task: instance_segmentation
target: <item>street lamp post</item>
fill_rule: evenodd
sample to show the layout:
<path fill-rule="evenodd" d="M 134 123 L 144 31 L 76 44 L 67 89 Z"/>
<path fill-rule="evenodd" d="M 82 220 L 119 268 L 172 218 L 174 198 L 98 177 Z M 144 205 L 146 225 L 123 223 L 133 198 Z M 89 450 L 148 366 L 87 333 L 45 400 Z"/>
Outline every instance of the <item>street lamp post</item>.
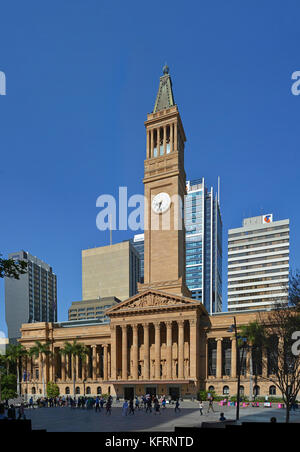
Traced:
<path fill-rule="evenodd" d="M 240 420 L 239 419 L 240 399 L 240 385 L 241 371 L 240 352 L 240 348 L 238 342 L 239 337 L 237 333 L 236 317 L 234 315 L 234 324 L 228 329 L 229 333 L 234 331 L 235 335 L 237 351 L 237 396 L 236 415 L 236 421 Z"/>

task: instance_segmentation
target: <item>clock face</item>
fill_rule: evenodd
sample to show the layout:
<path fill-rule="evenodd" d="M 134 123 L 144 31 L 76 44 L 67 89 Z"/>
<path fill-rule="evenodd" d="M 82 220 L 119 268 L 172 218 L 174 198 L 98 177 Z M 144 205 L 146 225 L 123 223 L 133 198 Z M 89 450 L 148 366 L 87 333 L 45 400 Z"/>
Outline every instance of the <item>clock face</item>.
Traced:
<path fill-rule="evenodd" d="M 164 213 L 170 207 L 171 201 L 170 197 L 167 193 L 163 192 L 161 192 L 154 197 L 152 201 L 152 208 L 155 213 Z"/>

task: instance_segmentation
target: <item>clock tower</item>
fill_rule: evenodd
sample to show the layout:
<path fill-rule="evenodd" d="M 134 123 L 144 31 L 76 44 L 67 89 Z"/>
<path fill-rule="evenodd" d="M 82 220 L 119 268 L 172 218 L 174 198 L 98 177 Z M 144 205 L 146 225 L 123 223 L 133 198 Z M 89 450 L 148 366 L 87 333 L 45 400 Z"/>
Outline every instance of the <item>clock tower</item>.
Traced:
<path fill-rule="evenodd" d="M 185 283 L 185 230 L 183 218 L 184 197 L 186 193 L 185 183 L 186 179 L 184 167 L 184 145 L 186 138 L 178 108 L 174 101 L 171 79 L 168 66 L 164 66 L 153 112 L 147 115 L 147 119 L 145 123 L 147 139 L 147 151 L 144 167 L 145 216 L 144 227 L 145 231 L 144 252 L 144 284 L 139 285 L 139 292 L 151 288 L 184 296 L 190 297 L 191 295 Z"/>

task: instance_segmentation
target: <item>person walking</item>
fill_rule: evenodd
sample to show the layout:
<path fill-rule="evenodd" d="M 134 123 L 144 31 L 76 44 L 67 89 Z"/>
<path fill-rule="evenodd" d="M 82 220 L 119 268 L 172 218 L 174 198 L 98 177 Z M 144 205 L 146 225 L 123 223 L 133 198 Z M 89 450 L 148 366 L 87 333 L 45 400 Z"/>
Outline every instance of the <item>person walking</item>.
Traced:
<path fill-rule="evenodd" d="M 135 407 L 139 412 L 140 408 L 140 403 L 138 397 L 139 396 L 136 396 L 135 401 Z"/>
<path fill-rule="evenodd" d="M 203 404 L 201 400 L 199 402 L 199 408 L 200 414 L 202 417 L 203 413 Z"/>
<path fill-rule="evenodd" d="M 98 396 L 97 395 L 95 402 L 95 412 L 100 411 L 100 401 Z"/>
<path fill-rule="evenodd" d="M 106 415 L 109 415 L 107 414 L 111 415 L 112 407 L 112 403 L 110 398 L 109 398 L 106 404 Z"/>
<path fill-rule="evenodd" d="M 156 398 L 154 402 L 154 405 L 155 415 L 158 414 L 162 415 L 161 414 L 160 409 L 160 405 L 158 399 Z"/>
<path fill-rule="evenodd" d="M 152 401 L 150 397 L 147 401 L 146 414 L 149 410 L 150 414 L 152 411 Z"/>
<path fill-rule="evenodd" d="M 125 400 L 122 407 L 122 416 L 127 416 L 128 410 L 128 404 L 127 400 Z"/>
<path fill-rule="evenodd" d="M 131 415 L 130 414 L 134 415 L 134 410 L 133 399 L 130 399 L 129 404 L 129 413 L 127 414 Z"/>
<path fill-rule="evenodd" d="M 18 420 L 22 418 L 23 419 L 25 420 L 26 418 L 24 409 L 24 405 L 22 402 L 18 410 Z"/>
<path fill-rule="evenodd" d="M 211 409 L 213 413 L 214 411 L 215 413 L 213 406 L 213 397 L 210 397 L 209 400 L 209 402 L 207 414 L 210 412 Z"/>
<path fill-rule="evenodd" d="M 177 411 L 181 412 L 181 409 L 178 407 L 180 406 L 179 399 L 177 399 L 175 405 L 175 414 Z"/>

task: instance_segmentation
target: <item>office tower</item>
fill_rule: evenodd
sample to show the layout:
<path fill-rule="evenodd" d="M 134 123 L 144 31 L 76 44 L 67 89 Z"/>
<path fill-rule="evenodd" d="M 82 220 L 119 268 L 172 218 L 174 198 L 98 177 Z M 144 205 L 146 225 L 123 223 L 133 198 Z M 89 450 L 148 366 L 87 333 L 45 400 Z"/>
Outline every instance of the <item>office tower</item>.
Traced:
<path fill-rule="evenodd" d="M 82 250 L 82 300 L 94 300 L 99 298 L 112 297 L 116 297 L 122 301 L 137 293 L 137 283 L 139 280 L 139 257 L 138 253 L 129 241 L 125 241 L 117 244 L 94 248 L 90 249 Z"/>
<path fill-rule="evenodd" d="M 138 234 L 134 235 L 134 238 L 129 240 L 131 243 L 138 252 L 140 261 L 140 278 L 139 282 L 143 283 L 144 281 L 144 234 L 142 233 L 143 234 Z"/>
<path fill-rule="evenodd" d="M 96 319 L 101 322 L 105 322 L 108 321 L 108 317 L 105 314 L 105 310 L 111 307 L 120 302 L 119 298 L 113 297 L 107 297 L 103 298 L 99 298 L 94 300 L 74 301 L 68 311 L 68 317 L 69 321 L 82 320 L 86 319 L 88 320 L 92 319 Z"/>
<path fill-rule="evenodd" d="M 28 264 L 27 273 L 21 275 L 19 280 L 11 278 L 5 278 L 5 309 L 6 321 L 8 329 L 8 337 L 11 342 L 16 342 L 16 339 L 20 337 L 20 328 L 22 323 L 41 322 L 52 322 L 57 321 L 57 281 L 56 276 L 49 265 L 36 257 L 24 251 L 14 253 L 10 253 L 8 257 L 18 261 L 23 260 Z"/>
<path fill-rule="evenodd" d="M 288 302 L 287 286 L 289 278 L 289 220 L 273 221 L 273 214 L 243 219 L 243 227 L 229 230 L 228 237 L 228 311 L 264 308 L 272 307 L 277 302 Z"/>
<path fill-rule="evenodd" d="M 214 194 L 212 187 L 210 191 L 206 188 L 204 178 L 196 180 L 187 181 L 186 185 L 187 193 L 185 200 L 186 253 L 186 283 L 194 298 L 200 300 L 205 306 L 209 313 L 213 313 L 222 311 L 222 222 L 220 210 L 219 193 Z"/>

